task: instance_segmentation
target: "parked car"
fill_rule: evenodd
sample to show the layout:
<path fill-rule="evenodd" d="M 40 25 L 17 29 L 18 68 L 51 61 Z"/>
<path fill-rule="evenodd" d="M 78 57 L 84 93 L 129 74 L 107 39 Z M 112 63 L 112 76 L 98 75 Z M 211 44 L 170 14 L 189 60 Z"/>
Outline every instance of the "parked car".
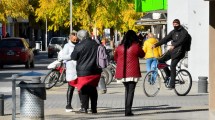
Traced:
<path fill-rule="evenodd" d="M 56 56 L 58 52 L 62 49 L 65 44 L 66 42 L 67 44 L 67 40 L 66 37 L 52 37 L 50 40 L 48 47 L 48 58 L 52 58 L 55 54 Z"/>
<path fill-rule="evenodd" d="M 10 37 L 8 38 L 4 38 L 1 40 L 0 41 L 0 68 L 3 68 L 4 65 L 15 65 L 24 64 L 25 66 L 25 68 L 33 68 L 34 66 L 34 56 L 32 48 L 29 44 L 24 38 L 14 37 Z"/>

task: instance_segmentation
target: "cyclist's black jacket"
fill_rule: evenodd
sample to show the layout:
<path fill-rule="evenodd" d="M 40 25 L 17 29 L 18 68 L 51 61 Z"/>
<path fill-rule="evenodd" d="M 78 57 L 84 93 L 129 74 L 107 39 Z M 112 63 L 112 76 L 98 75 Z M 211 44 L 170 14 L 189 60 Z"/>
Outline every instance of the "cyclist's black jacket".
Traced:
<path fill-rule="evenodd" d="M 186 52 L 184 48 L 185 46 L 185 44 L 184 44 L 186 40 L 187 34 L 188 34 L 187 30 L 184 29 L 184 27 L 180 26 L 181 27 L 177 30 L 172 30 L 170 33 L 157 43 L 156 42 L 155 47 L 159 46 L 163 44 L 165 44 L 170 41 L 171 41 L 171 45 L 175 46 L 174 47 L 174 48 L 171 52 L 171 58 L 173 59 L 179 57 L 177 56 L 182 56 Z"/>
<path fill-rule="evenodd" d="M 78 44 L 75 46 L 74 50 L 71 55 L 71 59 L 77 61 L 77 67 L 76 65 L 77 75 L 79 77 L 83 76 L 94 75 L 101 74 L 102 70 L 100 67 L 99 69 L 96 63 L 97 54 L 98 44 L 93 40 L 89 38 L 84 40 L 83 40 Z"/>

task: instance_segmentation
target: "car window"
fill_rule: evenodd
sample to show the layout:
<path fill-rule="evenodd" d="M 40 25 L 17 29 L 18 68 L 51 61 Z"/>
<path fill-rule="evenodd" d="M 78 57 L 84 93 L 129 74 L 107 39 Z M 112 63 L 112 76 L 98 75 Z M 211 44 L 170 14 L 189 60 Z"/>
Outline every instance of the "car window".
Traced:
<path fill-rule="evenodd" d="M 52 38 L 50 42 L 52 44 L 63 44 L 65 40 L 65 38 Z"/>
<path fill-rule="evenodd" d="M 0 43 L 0 48 L 6 48 L 19 47 L 24 47 L 24 46 L 21 40 L 17 39 L 9 39 L 5 40 L 1 40 Z"/>

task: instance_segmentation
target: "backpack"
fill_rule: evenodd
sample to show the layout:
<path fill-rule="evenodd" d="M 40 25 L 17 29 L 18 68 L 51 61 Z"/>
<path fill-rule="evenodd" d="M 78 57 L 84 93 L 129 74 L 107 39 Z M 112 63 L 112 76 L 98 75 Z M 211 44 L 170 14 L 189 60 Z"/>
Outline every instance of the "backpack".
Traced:
<path fill-rule="evenodd" d="M 188 33 L 186 37 L 186 42 L 185 40 L 184 47 L 185 51 L 190 51 L 191 47 L 191 43 L 192 39 L 191 35 Z"/>
<path fill-rule="evenodd" d="M 109 64 L 108 56 L 106 50 L 105 45 L 104 47 L 101 43 L 98 47 L 97 54 L 97 64 L 99 68 L 106 68 Z"/>

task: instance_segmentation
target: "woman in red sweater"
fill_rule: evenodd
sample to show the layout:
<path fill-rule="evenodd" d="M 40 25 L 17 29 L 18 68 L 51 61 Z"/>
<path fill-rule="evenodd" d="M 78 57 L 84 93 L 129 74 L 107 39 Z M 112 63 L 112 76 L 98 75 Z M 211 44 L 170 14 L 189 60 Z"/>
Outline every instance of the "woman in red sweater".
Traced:
<path fill-rule="evenodd" d="M 141 47 L 138 43 L 138 38 L 136 34 L 133 30 L 128 30 L 125 35 L 121 43 L 116 49 L 114 56 L 114 60 L 115 60 L 117 65 L 116 68 L 116 74 L 115 76 L 117 80 L 121 80 L 123 83 L 125 87 L 125 116 L 133 116 L 132 109 L 131 111 L 133 101 L 134 93 L 136 85 L 141 76 L 139 60 L 139 58 L 143 58 L 145 54 Z"/>

